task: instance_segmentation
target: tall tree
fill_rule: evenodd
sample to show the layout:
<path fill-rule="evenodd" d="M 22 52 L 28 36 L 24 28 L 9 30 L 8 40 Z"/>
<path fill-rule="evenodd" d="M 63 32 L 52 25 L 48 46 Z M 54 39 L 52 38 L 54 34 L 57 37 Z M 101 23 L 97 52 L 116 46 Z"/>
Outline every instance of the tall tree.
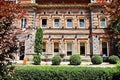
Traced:
<path fill-rule="evenodd" d="M 20 17 L 20 15 L 24 14 L 20 11 L 22 11 L 22 7 L 18 4 L 20 3 L 17 4 L 11 0 L 0 0 L 0 80 L 1 78 L 3 79 L 7 76 L 8 78 L 8 76 L 10 77 L 12 73 L 14 68 L 11 65 L 10 67 L 11 63 L 9 60 L 9 59 L 13 59 L 12 53 L 13 54 L 14 52 L 15 54 L 17 49 L 16 40 L 16 35 L 20 32 L 16 31 L 15 31 L 14 27 L 12 25 L 13 22 L 16 17 Z"/>
<path fill-rule="evenodd" d="M 43 32 L 41 28 L 37 28 L 36 35 L 35 34 L 35 39 L 34 52 L 36 52 L 38 54 L 42 54 L 43 42 Z"/>
<path fill-rule="evenodd" d="M 117 51 L 117 52 L 120 57 L 120 0 L 111 0 L 111 2 L 110 3 L 106 3 L 106 0 L 97 0 L 98 3 L 105 8 L 105 9 L 110 15 L 110 20 L 111 18 L 110 23 L 112 24 L 109 25 L 109 29 L 111 30 L 109 30 L 112 41 L 111 43 L 113 47 L 113 52 Z"/>

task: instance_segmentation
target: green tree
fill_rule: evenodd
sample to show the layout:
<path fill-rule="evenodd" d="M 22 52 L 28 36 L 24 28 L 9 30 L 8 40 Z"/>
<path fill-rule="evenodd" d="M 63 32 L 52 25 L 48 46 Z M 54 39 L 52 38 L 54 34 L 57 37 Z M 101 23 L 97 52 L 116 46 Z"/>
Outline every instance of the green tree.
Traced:
<path fill-rule="evenodd" d="M 36 35 L 35 34 L 35 39 L 34 52 L 38 54 L 40 53 L 41 54 L 42 53 L 43 43 L 43 32 L 41 28 L 37 28 Z"/>

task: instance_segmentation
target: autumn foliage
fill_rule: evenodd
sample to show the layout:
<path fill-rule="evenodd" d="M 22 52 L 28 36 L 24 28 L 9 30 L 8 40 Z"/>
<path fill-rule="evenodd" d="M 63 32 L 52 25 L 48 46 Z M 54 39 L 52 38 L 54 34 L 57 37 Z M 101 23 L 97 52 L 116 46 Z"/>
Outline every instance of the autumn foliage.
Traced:
<path fill-rule="evenodd" d="M 104 9 L 105 7 L 105 10 L 109 13 L 111 21 L 110 19 L 110 23 L 111 23 L 109 26 L 109 30 L 110 28 L 109 32 L 110 32 L 111 39 L 112 43 L 111 41 L 112 46 L 115 45 L 113 48 L 113 52 L 117 51 L 117 52 L 120 57 L 120 0 L 108 0 L 111 1 L 111 2 L 106 3 L 106 0 L 97 0 L 98 4 L 100 4 Z"/>
<path fill-rule="evenodd" d="M 7 66 L 11 64 L 10 59 L 14 59 L 13 54 L 13 53 L 15 54 L 17 49 L 16 40 L 16 36 L 18 33 L 18 31 L 17 33 L 12 25 L 13 22 L 15 18 L 20 18 L 23 14 L 23 12 L 24 8 L 20 6 L 19 2 L 16 4 L 14 1 L 10 0 L 0 0 L 0 77 L 1 79 L 1 75 L 3 79 L 5 76 L 11 76 L 11 74 L 13 70 L 13 68 L 9 66 L 9 67 Z"/>

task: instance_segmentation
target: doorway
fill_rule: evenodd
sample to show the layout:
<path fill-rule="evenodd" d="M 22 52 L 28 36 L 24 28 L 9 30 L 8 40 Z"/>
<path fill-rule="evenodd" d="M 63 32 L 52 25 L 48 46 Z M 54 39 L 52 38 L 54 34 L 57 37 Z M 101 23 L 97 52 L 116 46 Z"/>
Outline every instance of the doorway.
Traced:
<path fill-rule="evenodd" d="M 25 47 L 24 42 L 21 42 L 20 45 L 20 60 L 24 60 L 24 58 L 25 54 L 24 56 L 25 51 Z"/>
<path fill-rule="evenodd" d="M 54 55 L 58 55 L 59 53 L 59 44 L 60 43 L 56 42 L 54 44 Z"/>
<path fill-rule="evenodd" d="M 107 42 L 102 42 L 102 51 L 103 55 L 108 56 L 108 53 L 107 55 L 108 51 Z"/>
<path fill-rule="evenodd" d="M 85 55 L 85 42 L 81 42 L 80 45 L 80 55 L 86 56 Z"/>

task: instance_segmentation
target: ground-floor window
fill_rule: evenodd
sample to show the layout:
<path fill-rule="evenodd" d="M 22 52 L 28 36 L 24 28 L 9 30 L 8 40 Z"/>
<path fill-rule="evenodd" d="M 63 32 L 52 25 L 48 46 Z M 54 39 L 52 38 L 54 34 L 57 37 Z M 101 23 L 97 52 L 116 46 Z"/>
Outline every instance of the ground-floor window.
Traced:
<path fill-rule="evenodd" d="M 43 42 L 43 53 L 42 51 L 43 54 L 46 53 L 46 44 L 47 43 Z"/>
<path fill-rule="evenodd" d="M 56 56 L 59 52 L 59 44 L 60 43 L 56 42 L 54 44 L 54 53 Z"/>
<path fill-rule="evenodd" d="M 72 42 L 68 42 L 67 45 L 67 56 L 73 55 L 72 54 Z"/>
<path fill-rule="evenodd" d="M 107 57 L 108 49 L 107 44 L 109 43 L 106 42 L 102 42 L 102 51 L 103 55 L 106 55 Z"/>
<path fill-rule="evenodd" d="M 85 55 L 85 42 L 80 42 L 80 55 Z"/>

